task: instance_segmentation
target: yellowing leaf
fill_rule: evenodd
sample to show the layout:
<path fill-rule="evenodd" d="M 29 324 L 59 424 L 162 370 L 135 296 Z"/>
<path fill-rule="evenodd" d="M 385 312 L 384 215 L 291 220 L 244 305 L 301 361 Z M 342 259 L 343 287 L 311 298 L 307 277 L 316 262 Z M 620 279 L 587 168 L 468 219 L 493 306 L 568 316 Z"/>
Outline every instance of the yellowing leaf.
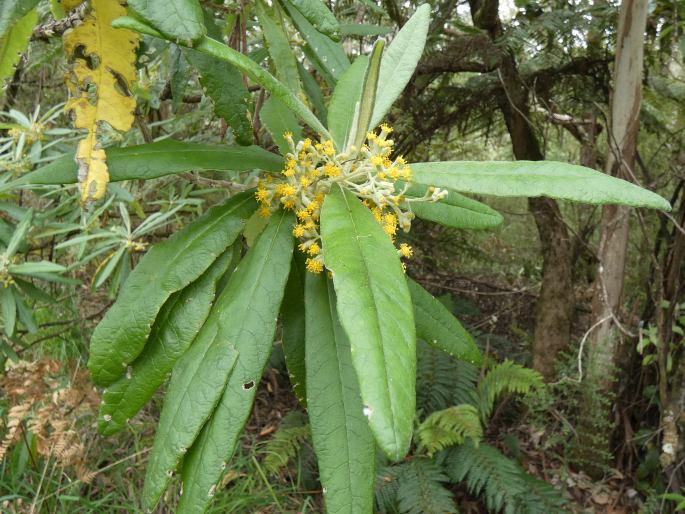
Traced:
<path fill-rule="evenodd" d="M 126 132 L 134 122 L 135 99 L 129 94 L 129 85 L 135 78 L 135 50 L 138 43 L 138 36 L 130 30 L 113 28 L 111 24 L 114 19 L 126 15 L 126 10 L 119 0 L 90 0 L 90 10 L 82 24 L 67 33 L 63 36 L 65 52 L 72 63 L 67 82 L 71 95 L 65 109 L 74 113 L 75 127 L 88 129 L 88 133 L 79 143 L 76 156 L 82 203 L 87 204 L 104 196 L 109 178 L 105 151 L 100 145 L 97 134 L 103 121 L 114 129 Z M 74 0 L 66 0 L 62 3 L 67 10 L 80 3 Z"/>

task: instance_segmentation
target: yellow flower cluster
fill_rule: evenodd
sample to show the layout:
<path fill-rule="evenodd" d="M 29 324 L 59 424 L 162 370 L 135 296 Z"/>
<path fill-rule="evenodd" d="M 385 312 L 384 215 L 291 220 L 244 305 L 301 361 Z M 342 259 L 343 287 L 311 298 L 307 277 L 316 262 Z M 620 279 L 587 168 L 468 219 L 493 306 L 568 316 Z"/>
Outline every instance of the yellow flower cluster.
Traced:
<path fill-rule="evenodd" d="M 375 218 L 394 242 L 398 228 L 408 232 L 414 215 L 410 207 L 410 201 L 436 201 L 444 197 L 446 192 L 433 188 L 422 198 L 407 199 L 404 194 L 412 177 L 410 168 L 401 156 L 392 159 L 393 140 L 388 138 L 393 129 L 383 123 L 378 132 L 368 132 L 365 144 L 360 148 L 351 147 L 347 152 L 337 153 L 332 141 L 326 140 L 315 143 L 308 138 L 295 143 L 291 133 L 283 134 L 291 149 L 287 154 L 282 175 L 277 178 L 269 177 L 259 183 L 256 198 L 261 206 L 259 211 L 262 216 L 267 217 L 280 207 L 294 211 L 298 221 L 293 229 L 293 235 L 300 240 L 299 249 L 307 255 L 306 266 L 309 272 L 318 273 L 323 272 L 324 264 L 319 227 L 320 212 L 325 196 L 334 184 L 339 184 L 358 197 L 372 212 Z M 401 257 L 410 258 L 413 252 L 410 246 L 403 242 L 397 251 Z M 406 182 L 403 188 L 398 188 L 398 181 Z"/>

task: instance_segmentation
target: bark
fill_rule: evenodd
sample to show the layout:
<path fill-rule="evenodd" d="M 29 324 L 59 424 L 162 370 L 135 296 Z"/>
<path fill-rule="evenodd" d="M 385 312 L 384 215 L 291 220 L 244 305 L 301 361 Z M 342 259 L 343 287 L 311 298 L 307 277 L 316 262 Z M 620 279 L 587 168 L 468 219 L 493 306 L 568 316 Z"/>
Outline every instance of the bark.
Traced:
<path fill-rule="evenodd" d="M 614 77 L 614 90 L 611 100 L 610 126 L 608 131 L 609 151 L 606 161 L 606 173 L 629 180 L 633 177 L 639 122 L 643 60 L 644 33 L 647 19 L 647 0 L 623 0 L 620 10 Z M 623 290 L 625 266 L 627 250 L 630 208 L 608 204 L 603 208 L 600 230 L 600 242 L 598 252 L 599 266 L 593 301 L 593 321 L 598 324 L 590 339 L 594 372 L 606 391 L 611 387 L 611 376 L 620 335 L 617 324 Z"/>
<path fill-rule="evenodd" d="M 548 380 L 554 377 L 556 357 L 559 351 L 568 346 L 574 310 L 574 298 L 572 276 L 573 245 L 557 204 L 554 200 L 542 198 L 531 198 L 528 202 L 530 211 L 534 217 L 540 239 L 543 261 L 543 272 L 541 292 L 536 307 L 536 323 L 533 346 L 533 366 Z M 512 141 L 513 152 L 517 160 L 544 160 L 538 138 L 530 121 L 529 92 L 518 71 L 513 53 L 502 49 L 498 61 L 498 73 L 505 94 L 502 98 L 499 105 Z M 501 23 L 498 17 L 498 1 L 471 0 L 471 10 L 474 24 L 488 32 L 493 44 L 501 34 Z"/>

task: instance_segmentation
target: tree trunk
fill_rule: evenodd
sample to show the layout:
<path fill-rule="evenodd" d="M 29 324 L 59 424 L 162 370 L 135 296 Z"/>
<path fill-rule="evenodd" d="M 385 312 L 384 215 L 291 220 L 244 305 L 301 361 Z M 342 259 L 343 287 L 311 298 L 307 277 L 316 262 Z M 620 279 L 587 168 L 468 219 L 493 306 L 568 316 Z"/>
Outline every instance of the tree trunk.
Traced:
<path fill-rule="evenodd" d="M 569 344 L 575 304 L 572 268 L 574 248 L 558 205 L 554 200 L 543 198 L 529 198 L 528 205 L 536 224 L 541 244 L 543 263 L 542 285 L 536 308 L 536 322 L 533 346 L 533 367 L 541 373 L 547 381 L 553 379 L 557 354 Z M 506 93 L 506 100 L 500 105 L 512 142 L 513 151 L 517 160 L 544 160 L 539 141 L 530 122 L 529 93 L 519 74 L 514 57 L 508 50 L 501 57 L 499 69 L 500 77 Z M 499 18 L 494 23 L 492 18 L 497 12 L 496 1 L 494 5 L 479 5 L 474 21 L 489 32 L 494 42 L 500 30 Z M 472 13 L 475 7 L 472 3 Z"/>
<path fill-rule="evenodd" d="M 609 151 L 606 162 L 606 171 L 611 175 L 630 180 L 633 175 L 639 123 L 643 61 L 644 34 L 647 17 L 647 0 L 623 0 L 620 10 L 614 76 L 614 89 L 611 101 L 610 127 L 608 131 Z M 629 223 L 629 207 L 610 205 L 603 208 L 600 229 L 600 242 L 598 252 L 599 266 L 593 301 L 593 321 L 597 325 L 590 339 L 590 347 L 593 357 L 591 375 L 599 379 L 605 390 L 609 390 L 612 382 L 610 370 L 613 366 L 620 333 L 616 325 L 623 290 Z"/>

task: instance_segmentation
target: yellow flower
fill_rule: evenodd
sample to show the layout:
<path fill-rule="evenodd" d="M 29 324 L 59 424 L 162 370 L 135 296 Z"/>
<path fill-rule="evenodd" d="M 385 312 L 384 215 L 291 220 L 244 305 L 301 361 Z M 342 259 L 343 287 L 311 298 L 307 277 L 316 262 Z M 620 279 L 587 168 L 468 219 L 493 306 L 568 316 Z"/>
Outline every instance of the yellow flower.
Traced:
<path fill-rule="evenodd" d="M 314 243 L 309 247 L 308 252 L 311 256 L 314 256 L 319 254 L 321 250 L 320 246 L 316 243 Z"/>
<path fill-rule="evenodd" d="M 300 182 L 301 186 L 306 188 L 307 187 L 311 184 L 311 179 L 305 176 L 301 176 L 300 178 Z"/>
<path fill-rule="evenodd" d="M 328 163 L 324 167 L 324 174 L 329 177 L 332 178 L 338 177 L 340 175 L 341 171 L 339 167 L 333 164 Z"/>
<path fill-rule="evenodd" d="M 294 236 L 299 238 L 304 236 L 305 232 L 305 228 L 302 224 L 298 224 L 294 227 L 292 232 Z"/>
<path fill-rule="evenodd" d="M 267 190 L 265 189 L 258 188 L 257 192 L 256 190 L 255 196 L 258 202 L 269 205 L 269 195 Z"/>
<path fill-rule="evenodd" d="M 410 258 L 413 256 L 413 250 L 411 246 L 405 243 L 401 243 L 398 252 L 401 257 Z"/>
<path fill-rule="evenodd" d="M 275 193 L 276 191 L 276 194 L 284 197 L 289 196 L 295 195 L 297 191 L 295 187 L 293 185 L 287 184 L 279 184 L 276 188 Z"/>
<path fill-rule="evenodd" d="M 371 157 L 370 161 L 373 166 L 381 166 L 383 163 L 383 159 L 381 156 L 377 156 L 377 155 Z"/>
<path fill-rule="evenodd" d="M 323 270 L 323 263 L 319 260 L 308 258 L 306 261 L 306 269 L 310 272 L 317 274 L 322 272 Z"/>
<path fill-rule="evenodd" d="M 267 207 L 263 207 L 259 209 L 259 215 L 264 218 L 268 218 L 271 214 L 271 212 L 269 208 Z"/>
<path fill-rule="evenodd" d="M 380 125 L 380 127 L 381 131 L 387 134 L 392 133 L 394 129 L 385 123 L 384 123 Z"/>
<path fill-rule="evenodd" d="M 303 209 L 298 211 L 297 211 L 296 215 L 299 220 L 302 221 L 306 220 L 309 216 L 309 212 Z"/>

